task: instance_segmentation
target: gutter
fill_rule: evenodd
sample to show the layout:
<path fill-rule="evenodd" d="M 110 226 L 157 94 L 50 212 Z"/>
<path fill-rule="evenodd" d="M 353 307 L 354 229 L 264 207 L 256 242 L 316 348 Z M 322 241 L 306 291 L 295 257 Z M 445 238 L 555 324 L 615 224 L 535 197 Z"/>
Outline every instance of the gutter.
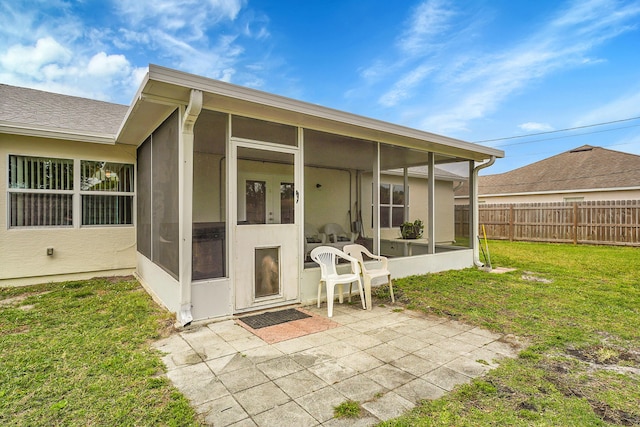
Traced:
<path fill-rule="evenodd" d="M 44 138 L 57 139 L 112 145 L 116 142 L 115 136 L 110 134 L 94 133 L 83 131 L 77 131 L 36 125 L 19 123 L 11 123 L 0 120 L 0 133 Z"/>
<path fill-rule="evenodd" d="M 478 172 L 483 169 L 495 164 L 496 156 L 491 156 L 488 162 L 479 165 L 473 168 L 472 175 L 472 188 L 470 188 L 470 207 L 472 211 L 472 218 L 470 238 L 474 239 L 473 248 L 473 253 L 474 265 L 478 267 L 484 267 L 485 265 L 480 261 L 479 254 L 479 248 L 476 238 L 479 234 L 479 229 L 478 218 L 479 214 L 478 203 Z"/>

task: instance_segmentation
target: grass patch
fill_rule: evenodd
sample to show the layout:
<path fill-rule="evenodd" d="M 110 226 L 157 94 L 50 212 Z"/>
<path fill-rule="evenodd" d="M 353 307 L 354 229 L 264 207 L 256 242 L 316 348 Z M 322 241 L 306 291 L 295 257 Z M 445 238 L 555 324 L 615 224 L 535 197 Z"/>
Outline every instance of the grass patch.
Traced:
<path fill-rule="evenodd" d="M 160 310 L 132 277 L 121 280 L 102 279 L 14 288 L 0 288 L 0 426 L 48 425 L 155 425 L 178 426 L 199 425 L 194 412 L 185 398 L 161 375 L 165 369 L 157 352 L 149 344 L 170 327 L 172 320 L 164 310 Z"/>
<path fill-rule="evenodd" d="M 490 241 L 492 265 L 517 268 L 512 273 L 492 274 L 472 269 L 398 279 L 395 284 L 409 308 L 445 316 L 505 334 L 513 334 L 527 339 L 530 345 L 516 360 L 504 360 L 498 368 L 436 401 L 427 401 L 405 416 L 382 424 L 386 426 L 421 426 L 442 425 L 473 426 L 506 425 L 514 426 L 603 425 L 640 425 L 640 335 L 636 326 L 640 323 L 640 278 L 639 248 L 517 243 Z"/>
<path fill-rule="evenodd" d="M 334 407 L 334 418 L 359 418 L 362 410 L 359 402 L 351 400 L 348 400 Z"/>

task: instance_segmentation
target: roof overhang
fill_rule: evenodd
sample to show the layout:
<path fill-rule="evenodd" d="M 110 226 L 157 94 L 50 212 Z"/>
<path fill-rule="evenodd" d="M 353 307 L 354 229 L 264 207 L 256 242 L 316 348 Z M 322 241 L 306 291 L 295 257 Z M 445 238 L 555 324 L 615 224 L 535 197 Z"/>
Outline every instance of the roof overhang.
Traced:
<path fill-rule="evenodd" d="M 203 108 L 292 125 L 411 149 L 433 152 L 446 158 L 483 161 L 493 157 L 504 157 L 504 151 L 381 121 L 296 100 L 150 64 L 148 73 L 143 81 L 132 103 L 116 138 L 118 143 L 140 145 L 161 122 L 178 106 L 188 104 L 192 88 L 203 92 Z"/>
<path fill-rule="evenodd" d="M 43 138 L 58 139 L 70 141 L 78 141 L 91 143 L 108 144 L 113 145 L 116 141 L 115 136 L 109 134 L 91 133 L 64 129 L 52 127 L 41 126 L 30 124 L 24 124 L 12 122 L 0 121 L 0 133 L 16 135 L 29 136 Z"/>

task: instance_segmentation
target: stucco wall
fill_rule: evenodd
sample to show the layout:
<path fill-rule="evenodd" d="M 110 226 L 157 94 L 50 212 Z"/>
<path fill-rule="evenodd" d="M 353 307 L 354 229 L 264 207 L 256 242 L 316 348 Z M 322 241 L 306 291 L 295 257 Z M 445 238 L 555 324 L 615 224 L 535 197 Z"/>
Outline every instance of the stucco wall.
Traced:
<path fill-rule="evenodd" d="M 505 203 L 538 203 L 561 202 L 565 201 L 565 198 L 578 198 L 583 197 L 585 201 L 599 201 L 622 200 L 635 200 L 640 199 L 640 190 L 617 190 L 615 191 L 572 192 L 547 194 L 517 195 L 493 196 L 479 196 L 479 202 L 488 204 Z M 455 205 L 464 205 L 468 204 L 468 198 L 458 198 Z"/>
<path fill-rule="evenodd" d="M 613 191 L 591 192 L 582 192 L 560 193 L 532 195 L 522 195 L 504 196 L 486 197 L 480 196 L 479 201 L 489 204 L 494 203 L 535 203 L 562 202 L 567 198 L 576 198 L 583 197 L 585 201 L 625 200 L 635 200 L 640 198 L 640 190 L 631 190 L 629 191 Z"/>
<path fill-rule="evenodd" d="M 353 172 L 340 170 L 311 167 L 304 167 L 304 180 L 305 222 L 320 228 L 329 223 L 339 223 L 346 232 L 350 232 L 349 213 L 353 201 L 350 196 L 351 192 L 351 182 L 355 180 Z"/>
<path fill-rule="evenodd" d="M 0 168 L 3 172 L 0 182 L 0 211 L 5 212 L 0 217 L 0 286 L 20 285 L 72 278 L 75 274 L 80 278 L 96 275 L 120 274 L 133 271 L 136 265 L 135 238 L 134 226 L 85 227 L 67 228 L 45 227 L 8 229 L 7 163 L 9 154 L 89 160 L 100 160 L 135 164 L 136 160 L 135 148 L 127 146 L 86 143 L 0 134 Z M 54 248 L 53 256 L 47 256 L 46 248 Z"/>

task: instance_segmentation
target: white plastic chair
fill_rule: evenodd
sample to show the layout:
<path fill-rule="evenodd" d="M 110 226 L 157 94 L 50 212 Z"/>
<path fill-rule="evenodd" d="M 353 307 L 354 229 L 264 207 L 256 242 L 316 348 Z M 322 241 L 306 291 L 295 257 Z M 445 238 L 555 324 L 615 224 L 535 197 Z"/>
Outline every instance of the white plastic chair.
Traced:
<path fill-rule="evenodd" d="M 343 303 L 343 284 L 349 284 L 349 293 L 348 300 L 351 301 L 352 283 L 357 282 L 363 309 L 366 309 L 362 286 L 360 282 L 360 269 L 357 259 L 351 257 L 334 247 L 326 246 L 319 246 L 311 251 L 311 259 L 320 266 L 321 274 L 321 278 L 318 287 L 318 294 L 317 307 L 320 308 L 322 283 L 324 282 L 326 287 L 327 301 L 328 317 L 332 317 L 333 313 L 334 291 L 334 287 L 338 285 L 339 302 Z M 338 274 L 336 267 L 336 263 L 339 257 L 350 262 L 351 266 L 351 273 Z"/>
<path fill-rule="evenodd" d="M 386 277 L 390 292 L 392 302 L 395 302 L 391 277 L 391 274 L 388 269 L 388 259 L 385 257 L 372 254 L 366 247 L 358 244 L 344 246 L 344 252 L 349 256 L 357 259 L 361 269 L 366 299 L 366 305 L 367 309 L 372 309 L 371 290 L 371 284 L 373 280 L 382 277 Z M 363 254 L 369 258 L 379 261 L 379 268 L 373 269 L 369 269 L 365 266 Z"/>
<path fill-rule="evenodd" d="M 347 234 L 342 227 L 342 226 L 336 223 L 327 223 L 323 228 L 323 232 L 328 238 L 328 245 L 335 247 L 342 250 L 345 245 L 355 243 L 355 239 L 357 238 L 357 233 L 351 233 Z"/>

